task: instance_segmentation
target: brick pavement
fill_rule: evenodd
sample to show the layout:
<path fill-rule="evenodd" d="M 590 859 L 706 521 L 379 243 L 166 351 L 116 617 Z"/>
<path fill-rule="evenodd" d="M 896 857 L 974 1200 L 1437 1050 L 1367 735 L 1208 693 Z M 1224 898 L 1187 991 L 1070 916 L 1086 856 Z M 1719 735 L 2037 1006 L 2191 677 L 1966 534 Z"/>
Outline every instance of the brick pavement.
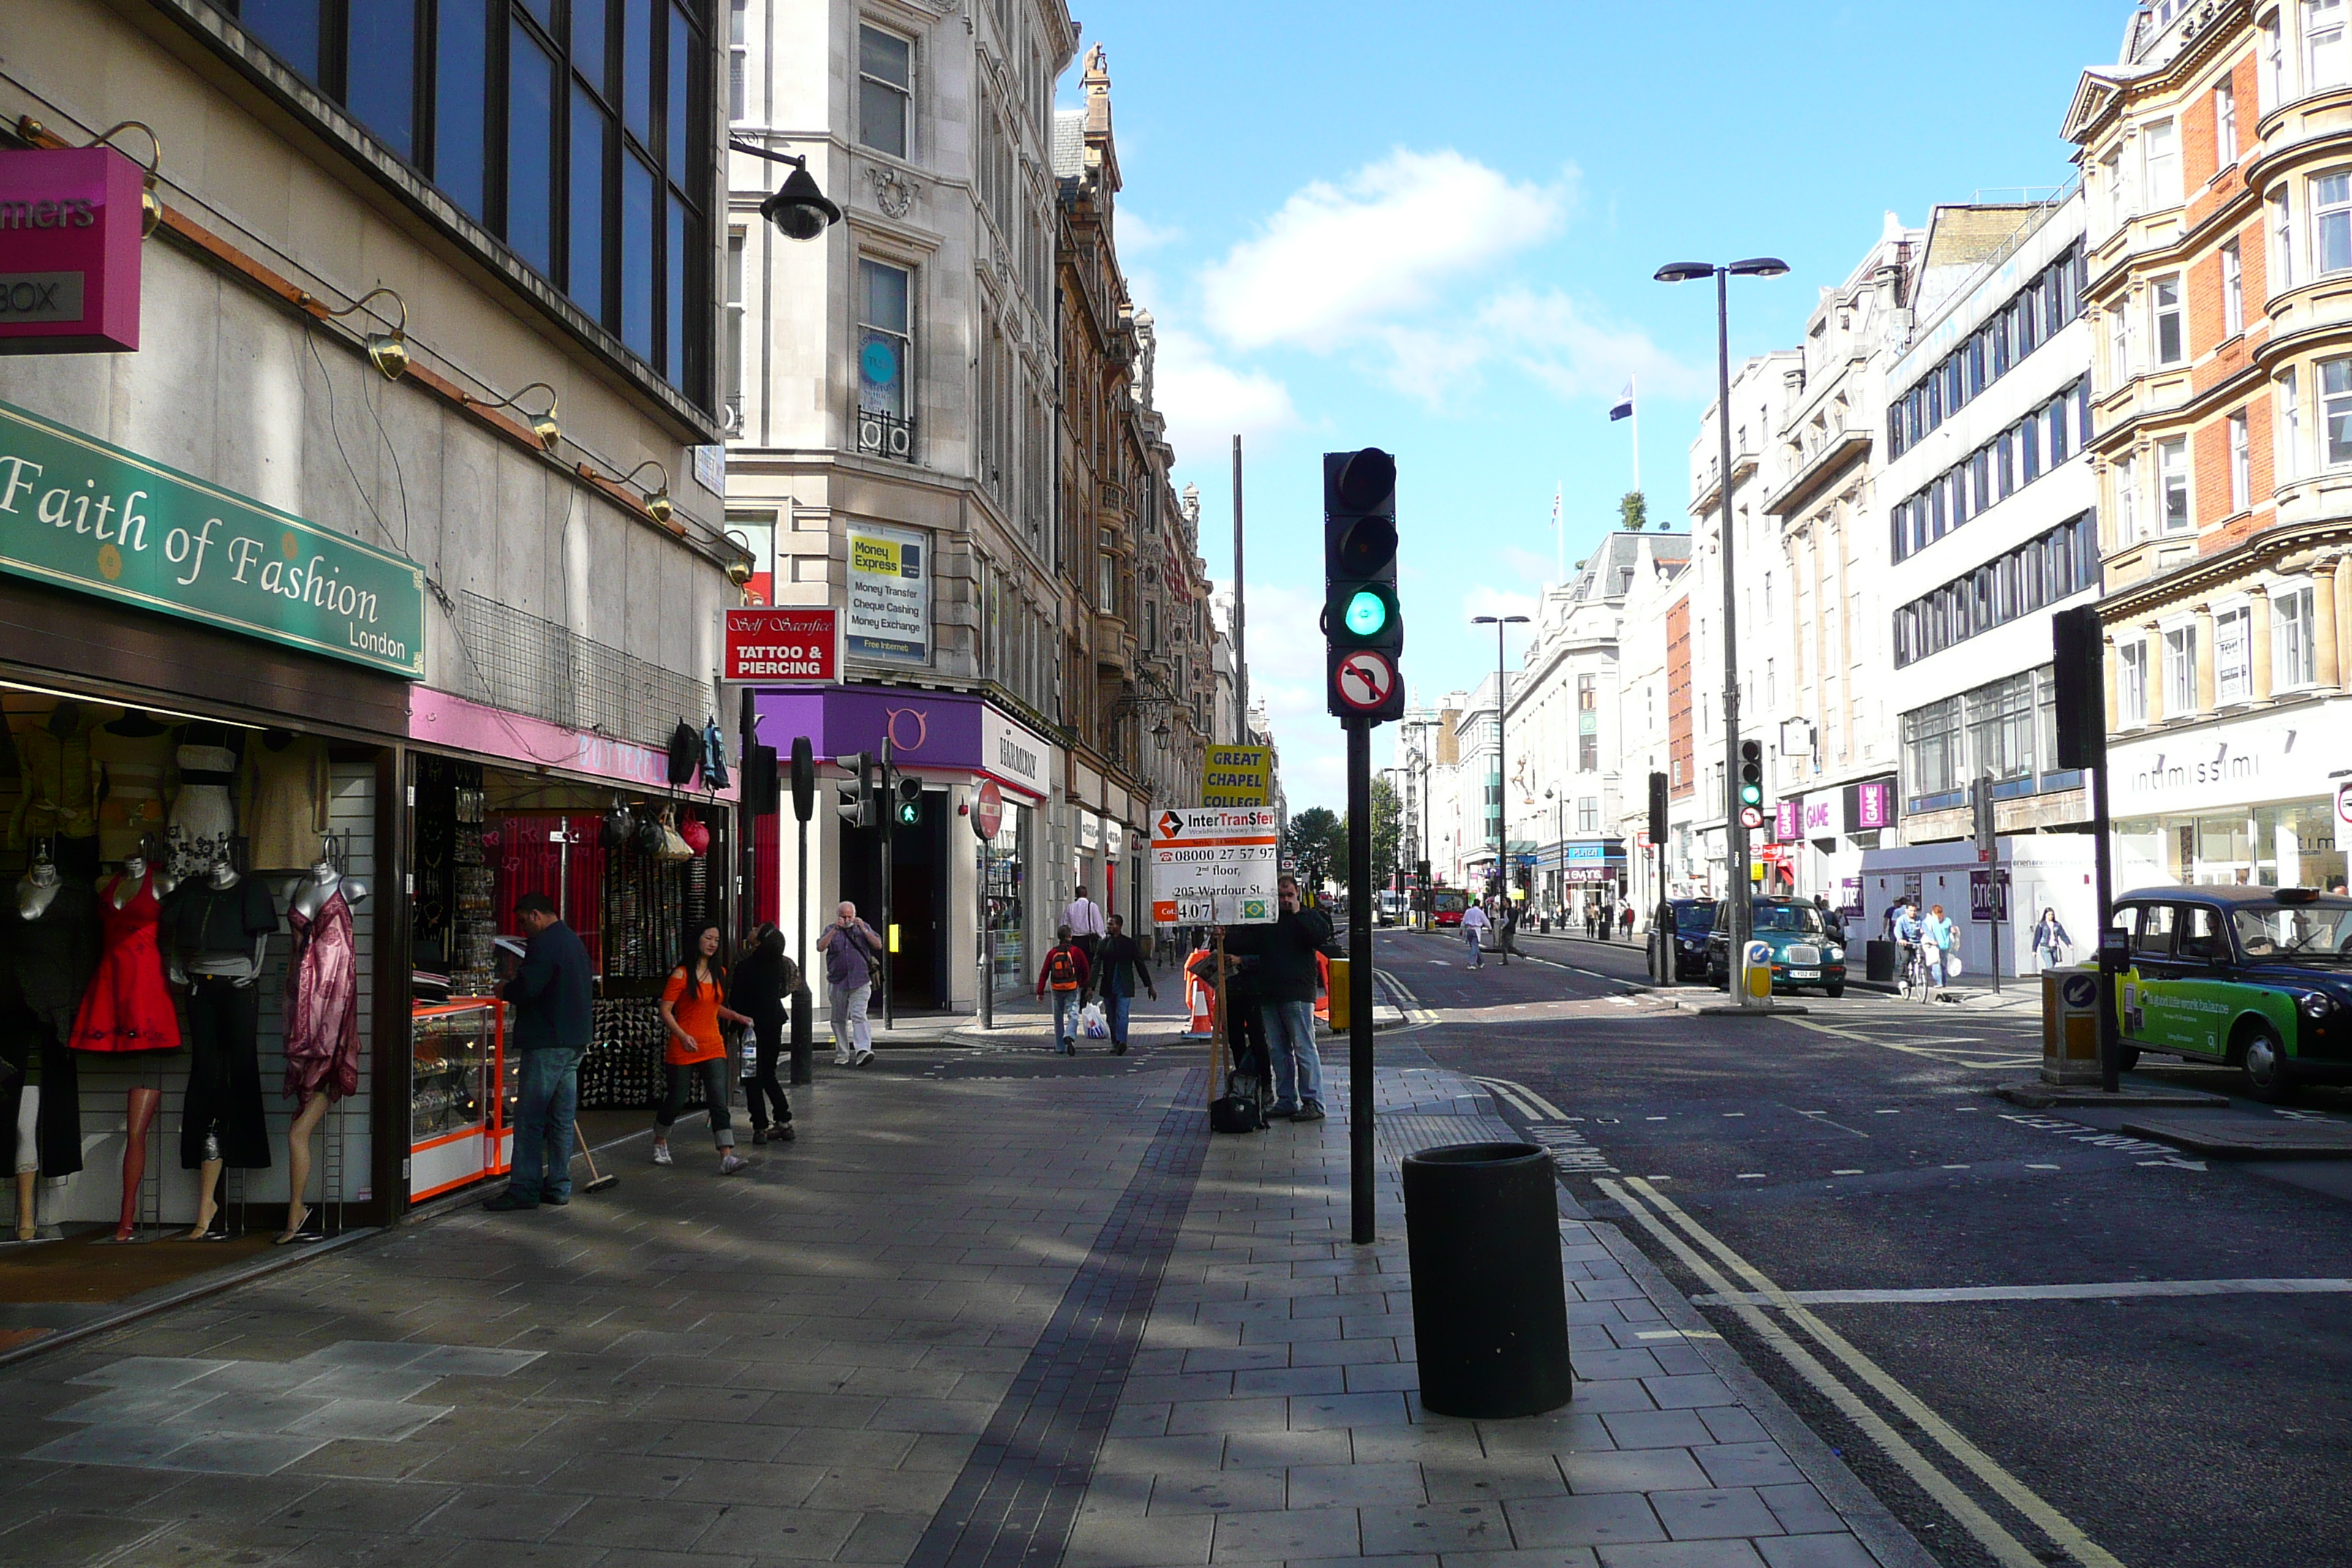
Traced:
<path fill-rule="evenodd" d="M 560 1210 L 494 1216 L 473 1209 L 353 1247 L 0 1374 L 0 1565 L 205 1563 L 702 1568 L 824 1563 L 1122 1565 L 1356 1561 L 1482 1568 L 1852 1568 L 1924 1562 L 1824 1452 L 1808 1452 L 1759 1384 L 1683 1332 L 1704 1326 L 1604 1226 L 1565 1218 L 1579 1397 L 1554 1416 L 1486 1424 L 1432 1417 L 1418 1409 L 1396 1159 L 1409 1146 L 1498 1132 L 1482 1093 L 1400 1039 L 1382 1041 L 1381 1243 L 1349 1245 L 1344 1122 L 1211 1140 L 1195 1111 L 1200 1061 L 1163 1003 L 1129 1058 L 1057 1062 L 1034 1042 L 897 1069 L 830 1074 L 796 1097 L 801 1142 L 758 1151 L 750 1175 L 721 1181 L 684 1129 L 677 1168 L 643 1165 L 642 1143 L 614 1150 L 621 1187 Z M 1815 1481 L 1861 1518 L 1881 1554 L 1865 1552 Z"/>

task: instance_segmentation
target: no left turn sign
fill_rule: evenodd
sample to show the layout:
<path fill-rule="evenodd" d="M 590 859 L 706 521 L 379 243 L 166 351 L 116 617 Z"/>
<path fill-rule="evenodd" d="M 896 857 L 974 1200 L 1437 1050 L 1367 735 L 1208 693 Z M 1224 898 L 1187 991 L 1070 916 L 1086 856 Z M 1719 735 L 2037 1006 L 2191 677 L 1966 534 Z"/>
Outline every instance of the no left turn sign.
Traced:
<path fill-rule="evenodd" d="M 1334 681 L 1340 700 L 1351 709 L 1367 713 L 1385 705 L 1396 683 L 1396 672 L 1391 663 L 1381 653 L 1361 650 L 1348 656 L 1339 665 Z"/>
<path fill-rule="evenodd" d="M 2336 800 L 2336 808 L 2339 821 L 2347 825 L 2352 825 L 2352 781 L 2338 785 Z"/>

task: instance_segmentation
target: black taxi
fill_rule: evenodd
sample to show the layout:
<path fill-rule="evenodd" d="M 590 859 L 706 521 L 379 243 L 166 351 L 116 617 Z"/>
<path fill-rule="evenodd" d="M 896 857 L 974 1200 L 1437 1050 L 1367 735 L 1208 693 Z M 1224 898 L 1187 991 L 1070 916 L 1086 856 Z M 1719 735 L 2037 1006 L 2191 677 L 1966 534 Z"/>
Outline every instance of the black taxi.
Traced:
<path fill-rule="evenodd" d="M 2125 937 L 2126 956 L 2117 974 L 2116 1003 L 2127 1064 L 2144 1050 L 2239 1067 L 2257 1099 L 2286 1099 L 2299 1083 L 2352 1083 L 2352 898 L 2300 888 L 2199 886 L 2137 889 L 2116 900 L 2112 923 Z"/>

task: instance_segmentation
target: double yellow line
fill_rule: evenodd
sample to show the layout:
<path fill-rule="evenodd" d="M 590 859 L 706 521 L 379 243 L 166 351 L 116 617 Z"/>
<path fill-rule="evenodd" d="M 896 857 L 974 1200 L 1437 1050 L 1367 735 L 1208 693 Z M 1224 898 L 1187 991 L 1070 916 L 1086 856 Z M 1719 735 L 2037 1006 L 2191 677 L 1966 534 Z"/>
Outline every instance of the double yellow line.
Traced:
<path fill-rule="evenodd" d="M 1843 1368 L 1847 1376 L 1874 1392 L 1931 1442 L 2084 1568 L 2125 1568 L 2121 1562 L 2088 1538 L 2082 1530 L 1954 1427 L 1820 1318 L 1644 1180 L 1601 1178 L 1596 1184 L 1737 1314 L 1748 1328 L 1874 1444 L 2005 1568 L 2046 1568 L 2045 1561 L 2032 1551 L 1763 1307 L 1749 1304 L 1709 1254 Z"/>

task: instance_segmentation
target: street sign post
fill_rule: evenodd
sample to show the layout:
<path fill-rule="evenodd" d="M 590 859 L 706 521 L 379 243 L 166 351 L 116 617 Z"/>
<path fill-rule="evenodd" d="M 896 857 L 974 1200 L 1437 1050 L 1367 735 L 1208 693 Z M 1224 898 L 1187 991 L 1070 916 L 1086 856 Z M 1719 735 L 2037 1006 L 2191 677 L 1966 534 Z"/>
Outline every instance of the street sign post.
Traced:
<path fill-rule="evenodd" d="M 1154 823 L 1151 839 L 1153 915 L 1155 924 L 1269 924 L 1279 917 L 1276 889 L 1280 856 L 1279 815 L 1270 808 L 1171 807 L 1162 811 Z"/>

